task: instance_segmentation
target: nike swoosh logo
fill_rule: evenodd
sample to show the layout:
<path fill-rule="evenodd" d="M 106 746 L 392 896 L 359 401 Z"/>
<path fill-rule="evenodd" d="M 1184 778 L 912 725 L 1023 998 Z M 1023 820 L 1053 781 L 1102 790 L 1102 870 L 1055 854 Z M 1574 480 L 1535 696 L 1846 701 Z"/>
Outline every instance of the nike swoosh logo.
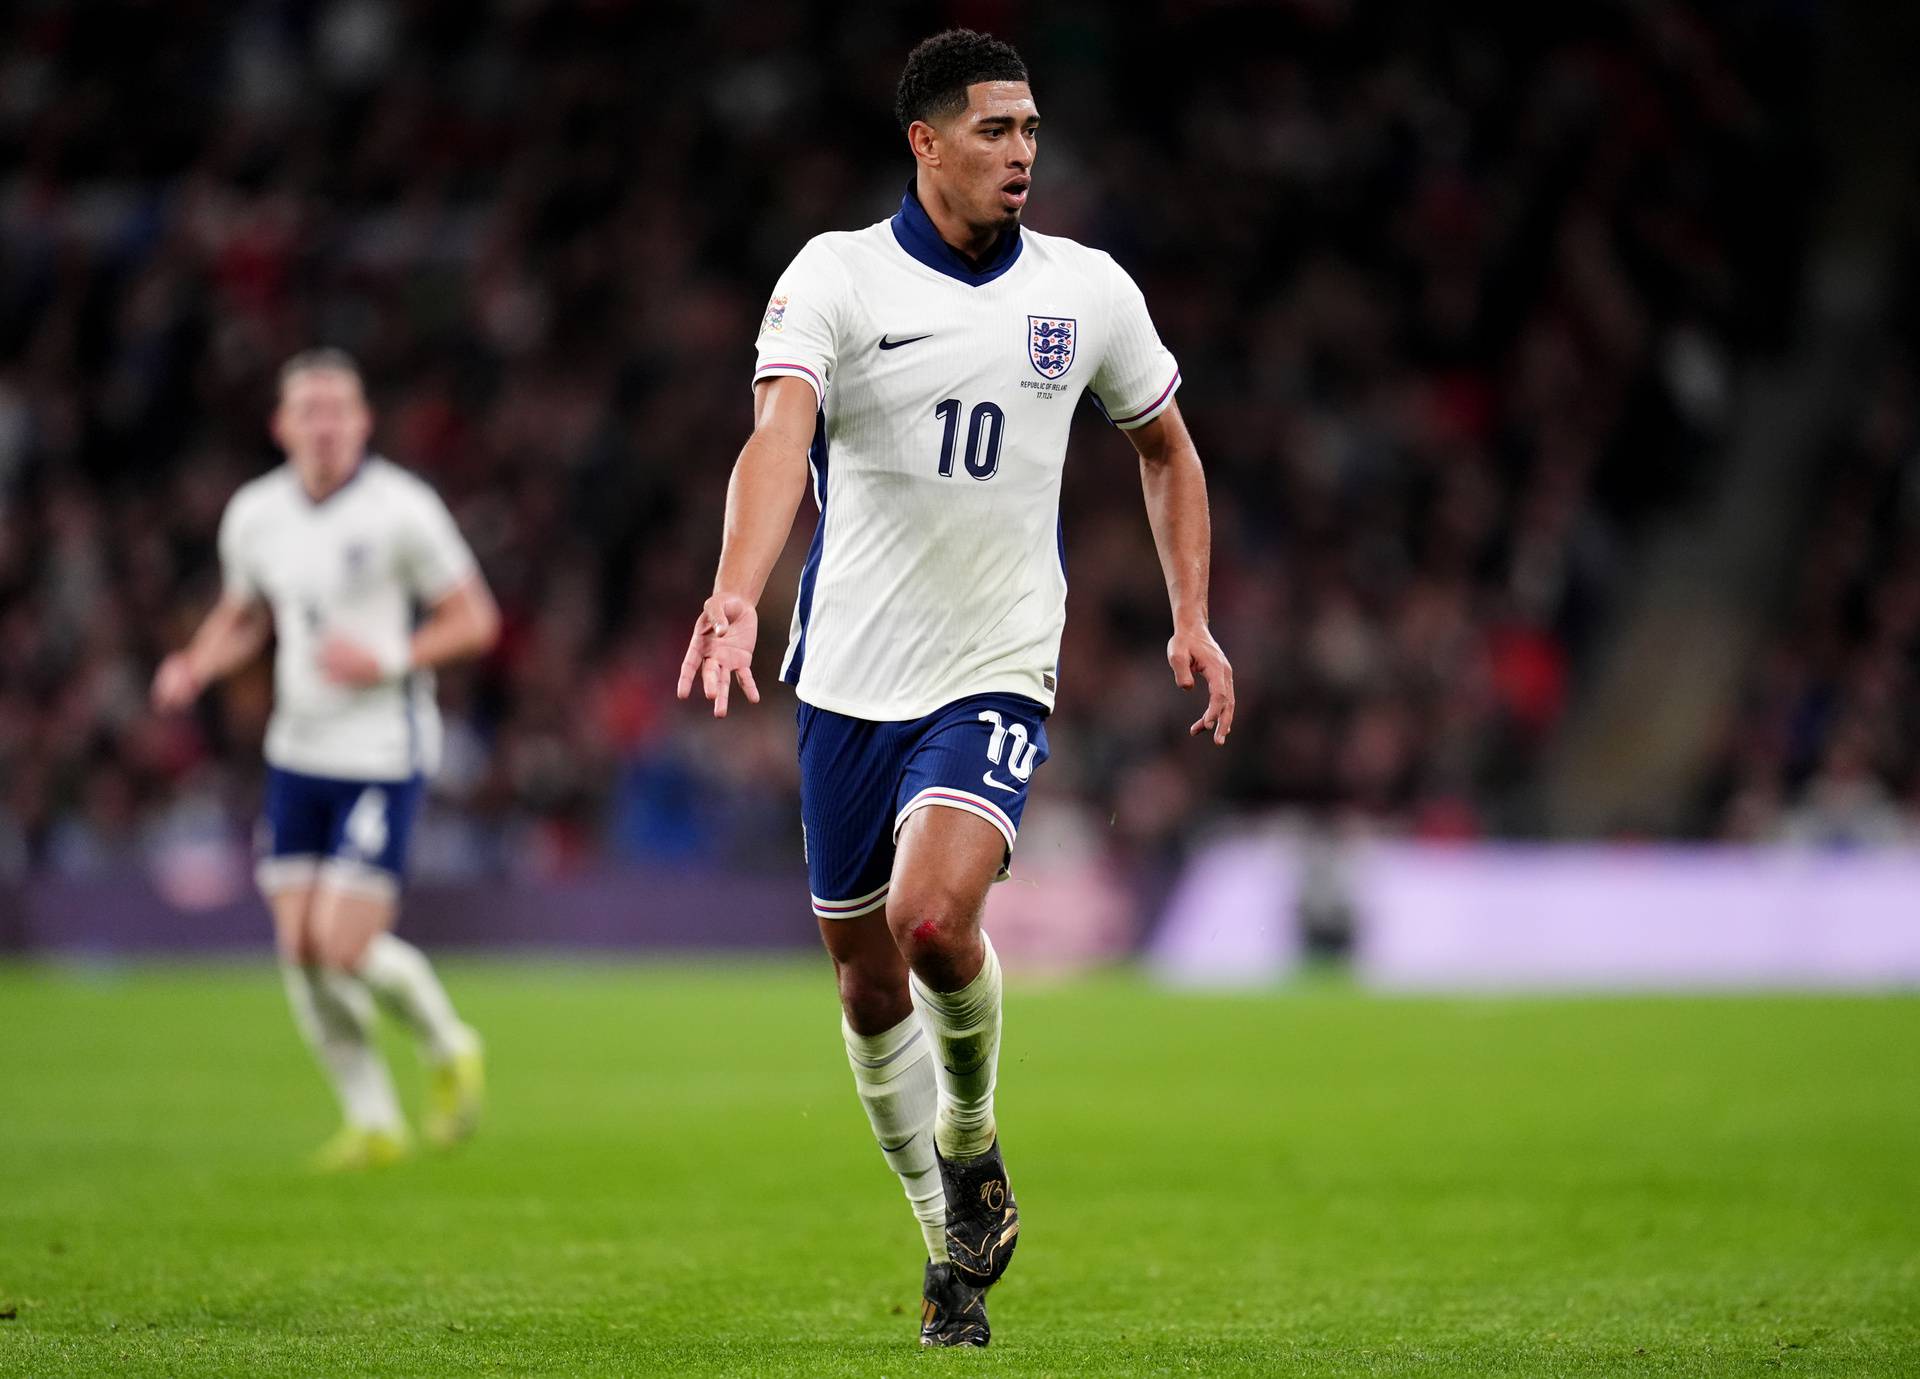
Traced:
<path fill-rule="evenodd" d="M 930 337 L 930 335 L 924 335 L 893 340 L 884 335 L 879 343 L 879 348 L 884 351 L 901 347 Z"/>
<path fill-rule="evenodd" d="M 1018 793 L 1018 788 L 1003 783 L 994 777 L 994 773 L 990 770 L 983 774 L 983 780 L 986 785 L 1010 793 Z"/>

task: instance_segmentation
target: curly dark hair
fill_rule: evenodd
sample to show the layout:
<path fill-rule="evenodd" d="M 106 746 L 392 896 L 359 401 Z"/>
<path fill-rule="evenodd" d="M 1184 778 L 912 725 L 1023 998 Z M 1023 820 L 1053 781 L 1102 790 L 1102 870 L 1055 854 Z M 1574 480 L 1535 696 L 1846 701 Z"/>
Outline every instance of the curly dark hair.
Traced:
<path fill-rule="evenodd" d="M 1028 81 L 1027 68 L 1015 48 L 989 35 L 967 29 L 950 29 L 925 39 L 910 52 L 896 90 L 895 115 L 903 132 L 916 120 L 932 122 L 947 119 L 966 107 L 968 86 L 987 81 Z"/>

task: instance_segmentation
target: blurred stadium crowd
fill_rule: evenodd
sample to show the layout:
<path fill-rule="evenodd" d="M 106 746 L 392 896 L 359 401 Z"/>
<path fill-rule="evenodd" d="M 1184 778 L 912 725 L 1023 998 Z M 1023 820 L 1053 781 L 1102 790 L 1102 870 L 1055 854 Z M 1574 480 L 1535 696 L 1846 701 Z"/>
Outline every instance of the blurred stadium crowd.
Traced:
<path fill-rule="evenodd" d="M 1168 617 L 1126 445 L 1088 411 L 1077 427 L 1064 506 L 1071 613 L 1045 794 L 1141 857 L 1171 849 L 1210 810 L 1299 805 L 1432 837 L 1531 832 L 1530 787 L 1650 518 L 1690 499 L 1705 476 L 1742 361 L 1779 347 L 1791 323 L 1804 243 L 1806 41 L 1793 6 L 1547 6 L 1488 25 L 1421 3 L 1015 7 L 990 3 L 870 12 L 829 4 L 158 3 L 94 7 L 26 2 L 0 23 L 0 871 L 103 872 L 184 841 L 242 837 L 254 805 L 268 678 L 244 675 L 180 722 L 147 712 L 147 677 L 214 598 L 213 530 L 227 495 L 274 460 L 263 431 L 278 361 L 316 341 L 354 350 L 373 384 L 383 452 L 427 475 L 451 501 L 503 603 L 508 635 L 487 664 L 444 678 L 451 750 L 414 854 L 425 875 L 558 871 L 606 856 L 787 863 L 797 852 L 791 722 L 775 702 L 720 726 L 671 701 L 674 667 L 711 572 L 727 470 L 747 428 L 752 335 L 770 284 L 806 236 L 889 215 L 910 167 L 887 113 L 899 61 L 917 37 L 953 21 L 991 28 L 1022 46 L 1047 123 L 1030 224 L 1107 248 L 1137 276 L 1188 381 L 1181 396 L 1215 491 L 1215 627 L 1236 665 L 1244 705 L 1228 751 L 1197 748 L 1161 657 Z M 1920 569 L 1913 562 L 1912 354 L 1862 435 L 1805 584 L 1803 617 L 1849 601 L 1854 617 L 1778 660 L 1755 710 L 1779 749 L 1739 764 L 1736 796 L 1863 753 L 1875 710 L 1910 715 L 1903 658 L 1920 624 Z M 1812 667 L 1845 661 L 1827 732 L 1802 734 Z M 796 558 L 763 605 L 763 684 L 783 636 Z M 1862 531 L 1900 577 L 1862 604 Z"/>
<path fill-rule="evenodd" d="M 1920 569 L 1920 175 L 1908 189 L 1897 237 L 1892 300 L 1843 412 L 1846 420 L 1820 462 L 1807 501 L 1810 529 L 1789 570 L 1786 606 L 1754 674 L 1741 712 L 1730 721 L 1705 798 L 1705 820 L 1723 835 L 1744 840 L 1782 835 L 1828 848 L 1920 843 Z"/>

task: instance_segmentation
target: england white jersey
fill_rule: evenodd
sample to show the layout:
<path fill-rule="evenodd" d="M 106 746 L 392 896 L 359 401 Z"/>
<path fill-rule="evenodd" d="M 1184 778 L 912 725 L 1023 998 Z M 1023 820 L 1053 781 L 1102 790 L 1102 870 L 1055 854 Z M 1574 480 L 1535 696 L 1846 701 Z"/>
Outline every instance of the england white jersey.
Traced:
<path fill-rule="evenodd" d="M 346 780 L 398 780 L 437 769 L 442 742 L 432 674 L 421 670 L 363 690 L 335 684 L 321 673 L 318 651 L 330 633 L 349 638 L 386 663 L 403 658 L 420 611 L 439 601 L 473 573 L 476 561 L 443 502 L 426 482 L 380 457 L 368 456 L 348 482 L 317 504 L 310 498 L 287 463 L 238 489 L 224 512 L 218 542 L 225 589 L 230 595 L 263 600 L 272 608 L 277 640 L 274 707 L 265 742 L 266 760 L 281 769 Z"/>
<path fill-rule="evenodd" d="M 1142 426 L 1166 410 L 1180 381 L 1175 361 L 1159 340 L 1138 287 L 1109 255 L 1062 238 L 1022 230 L 1004 235 L 987 262 L 971 264 L 943 241 L 910 189 L 899 215 L 861 230 L 824 234 L 807 243 L 777 284 L 758 335 L 756 380 L 787 374 L 810 382 L 821 406 L 810 458 L 814 496 L 821 513 L 801 581 L 781 676 L 811 705 L 865 720 L 894 721 L 919 717 L 964 696 L 1010 691 L 1053 706 L 1067 589 L 1058 501 L 1071 419 L 1083 390 L 1122 428 Z"/>

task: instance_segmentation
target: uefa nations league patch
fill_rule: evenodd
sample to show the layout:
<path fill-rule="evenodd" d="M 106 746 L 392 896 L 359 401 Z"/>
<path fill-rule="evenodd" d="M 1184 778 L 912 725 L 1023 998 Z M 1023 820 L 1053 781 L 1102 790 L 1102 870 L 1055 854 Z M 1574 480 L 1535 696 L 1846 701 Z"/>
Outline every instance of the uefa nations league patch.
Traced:
<path fill-rule="evenodd" d="M 1076 321 L 1070 318 L 1054 318 L 1029 315 L 1029 351 L 1031 364 L 1041 376 L 1050 380 L 1059 378 L 1070 368 L 1075 355 Z"/>
<path fill-rule="evenodd" d="M 783 330 L 784 318 L 788 304 L 788 297 L 784 295 L 776 295 L 771 297 L 766 309 L 760 333 L 779 332 Z"/>

